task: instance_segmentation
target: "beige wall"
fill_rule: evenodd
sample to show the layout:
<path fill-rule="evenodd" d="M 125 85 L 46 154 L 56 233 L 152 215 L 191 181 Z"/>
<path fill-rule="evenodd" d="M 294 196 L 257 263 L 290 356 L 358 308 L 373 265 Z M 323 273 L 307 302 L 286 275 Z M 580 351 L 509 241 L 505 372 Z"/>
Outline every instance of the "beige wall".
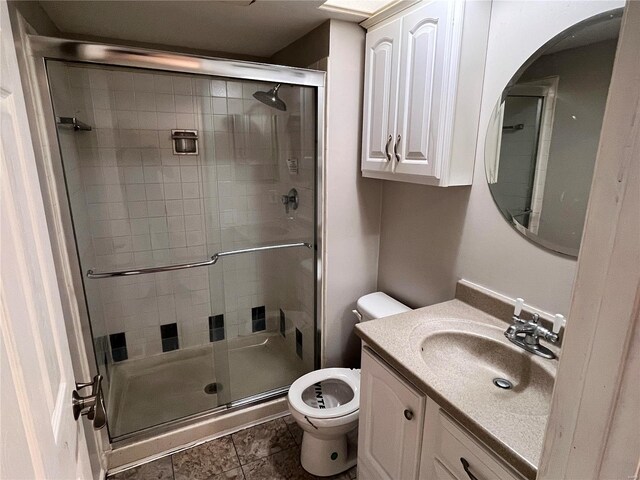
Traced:
<path fill-rule="evenodd" d="M 425 305 L 453 298 L 456 278 L 464 278 L 512 297 L 523 296 L 529 304 L 546 311 L 567 314 L 575 271 L 575 260 L 546 251 L 526 240 L 507 224 L 494 204 L 486 182 L 484 168 L 484 143 L 489 119 L 502 90 L 514 73 L 541 45 L 574 23 L 606 10 L 624 5 L 621 1 L 602 2 L 578 1 L 521 2 L 503 1 L 493 3 L 483 97 L 473 185 L 469 188 L 443 189 L 388 182 L 384 186 L 378 287 L 413 306 Z"/>
<path fill-rule="evenodd" d="M 330 37 L 330 29 L 331 21 L 327 21 L 322 24 L 302 37 L 287 46 L 274 54 L 268 61 L 276 64 L 292 66 L 304 68 L 308 67 L 313 69 L 312 65 L 319 60 L 329 56 Z"/>
<path fill-rule="evenodd" d="M 376 290 L 380 233 L 380 197 L 381 181 L 363 178 L 360 173 L 361 122 L 362 110 L 365 30 L 355 24 L 339 21 L 331 21 L 330 36 L 330 51 L 328 60 L 325 165 L 324 259 L 325 301 L 323 340 L 324 366 L 353 366 L 359 362 L 360 340 L 352 333 L 356 320 L 351 311 L 358 297 Z"/>

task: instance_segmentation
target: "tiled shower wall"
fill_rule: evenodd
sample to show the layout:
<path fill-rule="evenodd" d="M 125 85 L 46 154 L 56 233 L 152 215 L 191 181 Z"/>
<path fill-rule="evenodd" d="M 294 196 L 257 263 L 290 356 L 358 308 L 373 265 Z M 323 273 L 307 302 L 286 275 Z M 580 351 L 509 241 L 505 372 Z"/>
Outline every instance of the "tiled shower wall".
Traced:
<path fill-rule="evenodd" d="M 298 240 L 313 241 L 313 204 L 315 130 L 314 91 L 285 85 L 280 91 L 289 111 L 278 113 L 251 98 L 254 91 L 269 89 L 269 85 L 192 76 L 52 63 L 48 65 L 56 115 L 75 116 L 94 127 L 91 132 L 60 130 L 62 152 L 80 256 L 83 270 L 116 270 L 205 259 L 217 251 Z M 268 254 L 228 257 L 213 267 L 139 276 L 85 281 L 94 337 L 125 332 L 128 359 L 161 353 L 160 325 L 177 323 L 180 349 L 209 343 L 209 315 L 225 314 L 226 338 L 252 334 L 251 307 L 266 306 L 268 330 L 279 330 L 280 309 L 285 313 L 287 336 L 295 338 L 296 327 L 303 333 L 304 351 L 313 353 L 313 252 L 291 250 Z M 198 156 L 174 156 L 169 132 L 174 128 L 198 130 L 200 151 Z M 299 210 L 287 215 L 279 197 L 295 185 L 302 201 Z M 298 174 L 289 169 L 287 159 L 298 159 Z"/>

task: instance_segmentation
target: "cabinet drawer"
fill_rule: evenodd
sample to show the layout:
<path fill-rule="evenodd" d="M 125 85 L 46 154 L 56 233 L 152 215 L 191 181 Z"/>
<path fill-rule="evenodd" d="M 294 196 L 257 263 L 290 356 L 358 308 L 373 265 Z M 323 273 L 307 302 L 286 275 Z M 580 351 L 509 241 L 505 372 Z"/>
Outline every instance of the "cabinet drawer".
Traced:
<path fill-rule="evenodd" d="M 436 464 L 439 460 L 457 479 L 466 480 L 471 478 L 465 470 L 461 459 L 465 459 L 468 463 L 468 470 L 479 480 L 491 480 L 495 479 L 506 480 L 519 480 L 523 478 L 505 465 L 492 453 L 474 439 L 450 419 L 441 411 L 439 411 L 438 418 L 432 427 L 437 429 L 434 455 Z"/>

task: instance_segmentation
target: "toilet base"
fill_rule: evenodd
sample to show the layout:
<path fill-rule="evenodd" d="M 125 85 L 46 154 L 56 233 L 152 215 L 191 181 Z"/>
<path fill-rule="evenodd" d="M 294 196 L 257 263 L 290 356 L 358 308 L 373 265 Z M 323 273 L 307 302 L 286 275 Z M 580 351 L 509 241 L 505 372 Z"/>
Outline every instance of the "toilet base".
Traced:
<path fill-rule="evenodd" d="M 354 466 L 357 461 L 357 451 L 348 452 L 347 439 L 346 433 L 332 438 L 319 438 L 305 431 L 303 435 L 301 450 L 301 462 L 302 466 L 305 470 L 313 475 L 320 476 L 329 476 L 338 474 L 343 472 Z"/>

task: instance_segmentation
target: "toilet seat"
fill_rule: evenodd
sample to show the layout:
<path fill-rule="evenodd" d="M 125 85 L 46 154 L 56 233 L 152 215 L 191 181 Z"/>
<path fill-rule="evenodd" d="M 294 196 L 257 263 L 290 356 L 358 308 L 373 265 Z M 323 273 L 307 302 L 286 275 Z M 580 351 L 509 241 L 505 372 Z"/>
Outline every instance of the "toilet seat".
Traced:
<path fill-rule="evenodd" d="M 359 409 L 360 371 L 346 368 L 327 368 L 314 371 L 304 375 L 298 379 L 291 385 L 288 395 L 288 401 L 293 408 L 302 414 L 311 418 L 324 419 L 341 417 L 349 414 Z M 339 406 L 327 408 L 316 408 L 304 402 L 302 398 L 304 391 L 315 384 L 321 382 L 325 382 L 328 380 L 336 380 L 345 384 L 351 389 L 353 396 L 349 401 Z"/>

